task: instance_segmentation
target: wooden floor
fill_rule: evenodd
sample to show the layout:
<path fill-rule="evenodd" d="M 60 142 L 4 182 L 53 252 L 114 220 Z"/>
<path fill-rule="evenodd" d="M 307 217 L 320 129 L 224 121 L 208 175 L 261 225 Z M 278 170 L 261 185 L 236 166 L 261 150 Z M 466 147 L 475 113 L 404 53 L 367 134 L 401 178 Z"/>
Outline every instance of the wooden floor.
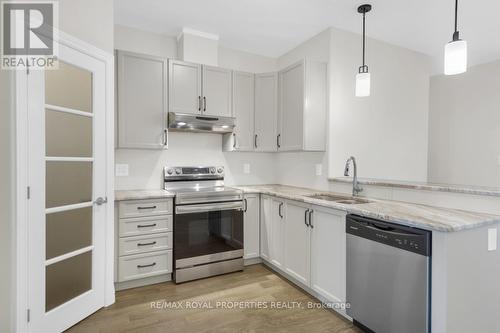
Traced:
<path fill-rule="evenodd" d="M 179 332 L 187 333 L 196 332 L 334 332 L 350 333 L 360 332 L 348 321 L 333 311 L 321 308 L 307 309 L 308 302 L 318 303 L 318 301 L 262 265 L 247 266 L 245 271 L 186 283 L 177 285 L 171 282 L 117 292 L 115 304 L 99 311 L 71 328 L 68 332 L 107 332 L 166 332 L 170 333 Z M 221 302 L 235 302 L 246 301 L 254 308 L 236 309 L 224 309 Z M 184 308 L 152 308 L 152 302 L 159 302 L 157 306 L 181 306 Z M 287 305 L 287 309 L 270 309 L 272 305 L 281 306 Z M 211 307 L 194 309 L 186 307 L 190 304 L 194 306 Z M 299 308 L 295 303 L 283 303 L 285 302 L 299 302 L 303 308 Z M 258 303 L 262 307 L 267 306 L 268 308 L 257 309 Z"/>

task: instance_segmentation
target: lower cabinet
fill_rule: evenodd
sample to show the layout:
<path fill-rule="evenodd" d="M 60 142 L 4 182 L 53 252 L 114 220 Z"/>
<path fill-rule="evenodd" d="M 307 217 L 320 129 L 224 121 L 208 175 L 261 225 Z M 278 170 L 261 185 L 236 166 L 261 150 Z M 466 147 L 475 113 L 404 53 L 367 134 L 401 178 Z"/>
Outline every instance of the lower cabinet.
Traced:
<path fill-rule="evenodd" d="M 346 253 L 345 212 L 320 206 L 306 204 L 298 201 L 286 200 L 262 194 L 261 201 L 260 257 L 273 267 L 309 288 L 327 301 L 334 302 L 345 302 L 346 284 Z"/>
<path fill-rule="evenodd" d="M 249 194 L 244 196 L 244 259 L 248 259 L 257 258 L 260 256 L 259 251 L 260 246 L 259 241 L 260 236 L 259 235 L 260 230 L 259 221 L 259 210 L 260 212 L 259 194 Z"/>
<path fill-rule="evenodd" d="M 330 301 L 335 302 L 345 302 L 346 286 L 346 214 L 345 212 L 318 206 L 312 206 L 311 225 L 311 259 L 310 263 L 311 271 L 311 280 L 310 287 L 315 291 Z"/>

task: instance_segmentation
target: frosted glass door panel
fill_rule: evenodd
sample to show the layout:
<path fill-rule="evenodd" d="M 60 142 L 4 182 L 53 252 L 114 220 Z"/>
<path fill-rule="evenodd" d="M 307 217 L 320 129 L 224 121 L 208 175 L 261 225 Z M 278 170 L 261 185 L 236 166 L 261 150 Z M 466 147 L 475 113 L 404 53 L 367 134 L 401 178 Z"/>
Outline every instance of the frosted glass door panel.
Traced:
<path fill-rule="evenodd" d="M 88 202 L 92 202 L 92 162 L 60 161 L 48 161 L 46 164 L 46 208 L 50 208 L 68 205 Z"/>
<path fill-rule="evenodd" d="M 46 112 L 46 156 L 75 157 L 92 157 L 92 122 L 93 118 L 64 112 L 59 112 L 48 109 Z"/>

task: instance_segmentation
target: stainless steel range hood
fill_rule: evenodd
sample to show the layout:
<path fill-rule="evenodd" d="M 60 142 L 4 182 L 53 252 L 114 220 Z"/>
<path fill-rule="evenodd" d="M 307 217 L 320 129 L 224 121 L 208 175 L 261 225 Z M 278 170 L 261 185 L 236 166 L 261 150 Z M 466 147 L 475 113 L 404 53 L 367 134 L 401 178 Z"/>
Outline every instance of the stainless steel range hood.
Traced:
<path fill-rule="evenodd" d="M 168 128 L 173 131 L 207 132 L 216 133 L 231 133 L 235 126 L 235 118 L 231 117 L 222 117 L 181 113 L 169 112 L 168 117 Z"/>

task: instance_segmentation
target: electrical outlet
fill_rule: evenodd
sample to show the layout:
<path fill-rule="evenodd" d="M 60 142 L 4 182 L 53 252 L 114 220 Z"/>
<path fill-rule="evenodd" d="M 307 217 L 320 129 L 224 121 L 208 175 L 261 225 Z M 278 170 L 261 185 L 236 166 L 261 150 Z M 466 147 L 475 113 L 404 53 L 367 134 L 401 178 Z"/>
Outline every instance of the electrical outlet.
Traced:
<path fill-rule="evenodd" d="M 497 248 L 497 228 L 492 228 L 488 229 L 488 251 L 495 251 Z"/>
<path fill-rule="evenodd" d="M 322 174 L 322 164 L 316 164 L 315 167 L 315 172 L 316 176 L 321 176 Z"/>
<path fill-rule="evenodd" d="M 250 174 L 250 164 L 248 163 L 244 163 L 243 168 L 244 173 L 246 174 Z"/>
<path fill-rule="evenodd" d="M 116 164 L 115 167 L 115 175 L 118 177 L 124 177 L 129 176 L 129 165 L 127 164 Z"/>

